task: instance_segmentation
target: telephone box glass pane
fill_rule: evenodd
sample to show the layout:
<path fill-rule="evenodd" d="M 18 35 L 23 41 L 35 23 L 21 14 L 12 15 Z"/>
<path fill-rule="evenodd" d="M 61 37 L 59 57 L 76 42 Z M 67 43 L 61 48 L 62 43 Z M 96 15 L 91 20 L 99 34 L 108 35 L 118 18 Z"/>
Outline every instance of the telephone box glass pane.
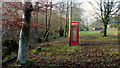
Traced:
<path fill-rule="evenodd" d="M 76 26 L 72 26 L 72 42 L 76 42 Z"/>

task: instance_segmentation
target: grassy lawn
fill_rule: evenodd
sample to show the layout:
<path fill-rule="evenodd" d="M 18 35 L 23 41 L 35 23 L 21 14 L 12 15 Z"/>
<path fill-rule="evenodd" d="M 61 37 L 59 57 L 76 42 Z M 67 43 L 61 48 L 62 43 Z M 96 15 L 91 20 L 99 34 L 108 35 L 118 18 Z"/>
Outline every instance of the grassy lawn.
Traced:
<path fill-rule="evenodd" d="M 100 32 L 101 31 L 80 31 L 80 34 L 83 35 L 91 35 L 98 34 L 99 36 Z M 116 33 L 118 33 L 118 31 L 112 31 L 108 30 L 107 32 L 109 36 L 110 35 Z"/>
<path fill-rule="evenodd" d="M 99 34 L 99 31 L 80 31 L 80 45 L 76 46 L 70 46 L 68 45 L 69 41 L 64 38 L 63 38 L 59 40 L 61 42 L 55 42 L 57 41 L 49 43 L 49 45 L 47 45 L 39 44 L 41 45 L 37 47 L 31 50 L 30 49 L 29 55 L 30 61 L 33 61 L 28 63 L 39 66 L 76 66 L 81 67 L 79 66 L 96 67 L 101 67 L 99 66 L 105 67 L 107 66 L 114 67 L 112 66 L 117 67 L 119 66 L 120 56 L 120 54 L 118 48 L 118 36 L 116 35 L 112 35 L 118 31 L 109 32 L 109 34 L 108 38 L 101 38 Z M 41 49 L 39 52 L 38 49 Z M 18 66 L 22 66 L 20 65 L 18 64 Z M 17 65 L 16 63 L 15 65 Z M 35 63 L 32 63 L 33 62 Z"/>
<path fill-rule="evenodd" d="M 95 34 L 99 34 L 101 32 L 99 31 L 80 31 L 80 35 L 86 35 L 84 34 L 89 35 L 90 35 L 93 34 L 91 35 Z"/>

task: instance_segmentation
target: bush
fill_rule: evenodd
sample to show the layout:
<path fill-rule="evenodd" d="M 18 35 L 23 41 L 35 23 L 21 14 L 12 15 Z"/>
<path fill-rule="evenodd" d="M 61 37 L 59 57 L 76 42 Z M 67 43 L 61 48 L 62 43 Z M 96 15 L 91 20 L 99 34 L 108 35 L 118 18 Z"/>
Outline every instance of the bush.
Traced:
<path fill-rule="evenodd" d="M 13 51 L 16 52 L 18 51 L 18 44 L 13 37 L 10 37 L 6 39 L 6 40 L 2 42 L 3 48 L 3 56 L 5 54 L 9 54 L 13 52 Z"/>

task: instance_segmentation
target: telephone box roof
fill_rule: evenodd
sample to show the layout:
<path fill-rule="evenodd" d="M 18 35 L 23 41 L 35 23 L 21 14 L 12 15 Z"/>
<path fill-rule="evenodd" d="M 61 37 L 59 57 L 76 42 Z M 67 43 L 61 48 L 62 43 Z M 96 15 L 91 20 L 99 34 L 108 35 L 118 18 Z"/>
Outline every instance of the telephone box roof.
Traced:
<path fill-rule="evenodd" d="M 72 21 L 72 23 L 78 23 L 78 21 Z"/>

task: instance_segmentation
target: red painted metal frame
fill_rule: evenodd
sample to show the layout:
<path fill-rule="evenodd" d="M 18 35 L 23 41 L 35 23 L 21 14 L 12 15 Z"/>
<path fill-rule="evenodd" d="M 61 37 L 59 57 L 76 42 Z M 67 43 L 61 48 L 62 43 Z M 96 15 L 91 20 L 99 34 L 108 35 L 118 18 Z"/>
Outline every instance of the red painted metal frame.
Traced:
<path fill-rule="evenodd" d="M 71 22 L 70 35 L 70 46 L 74 46 L 79 45 L 79 22 L 75 21 L 74 21 Z M 73 34 L 72 30 L 73 31 L 72 27 L 75 26 L 76 28 L 76 40 L 77 41 L 73 42 L 73 37 L 72 39 Z"/>

